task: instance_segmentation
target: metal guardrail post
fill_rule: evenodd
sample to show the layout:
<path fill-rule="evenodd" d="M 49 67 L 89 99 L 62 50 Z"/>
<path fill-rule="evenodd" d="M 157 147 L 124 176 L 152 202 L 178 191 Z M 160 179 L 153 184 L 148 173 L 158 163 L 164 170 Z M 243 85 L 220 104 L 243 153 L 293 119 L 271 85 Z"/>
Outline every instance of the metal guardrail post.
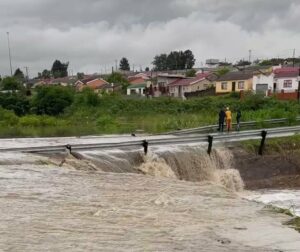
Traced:
<path fill-rule="evenodd" d="M 265 130 L 264 129 L 261 133 L 262 138 L 258 153 L 259 155 L 263 155 L 264 145 L 265 147 L 265 142 L 267 134 L 267 131 Z"/>
<path fill-rule="evenodd" d="M 68 144 L 65 146 L 67 150 L 68 150 L 71 155 L 72 152 L 72 148 L 70 144 Z"/>
<path fill-rule="evenodd" d="M 209 145 L 208 144 L 208 149 L 207 153 L 210 155 L 212 150 L 213 140 L 213 136 L 209 135 L 208 137 L 208 141 Z"/>
<path fill-rule="evenodd" d="M 148 151 L 148 147 L 149 143 L 148 144 L 147 140 L 144 140 L 142 144 L 142 147 L 143 145 L 145 155 L 147 155 Z"/>

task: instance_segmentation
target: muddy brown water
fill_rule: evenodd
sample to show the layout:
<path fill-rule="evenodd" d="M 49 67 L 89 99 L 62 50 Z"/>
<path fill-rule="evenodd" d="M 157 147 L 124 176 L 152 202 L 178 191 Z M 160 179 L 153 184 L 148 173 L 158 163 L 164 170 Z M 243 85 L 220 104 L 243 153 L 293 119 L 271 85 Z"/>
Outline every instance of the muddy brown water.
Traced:
<path fill-rule="evenodd" d="M 145 160 L 141 153 L 130 154 L 122 152 L 109 153 L 90 152 L 80 153 L 80 158 L 68 155 L 61 155 L 48 157 L 14 153 L 0 153 L 0 251 L 280 251 L 297 251 L 300 246 L 300 237 L 297 232 L 281 224 L 289 217 L 264 211 L 263 205 L 240 198 L 236 192 L 241 190 L 242 184 L 238 172 L 231 169 L 232 156 L 225 150 L 217 151 L 212 158 L 207 159 L 199 158 L 199 148 L 195 152 L 185 149 L 177 153 L 157 152 Z"/>

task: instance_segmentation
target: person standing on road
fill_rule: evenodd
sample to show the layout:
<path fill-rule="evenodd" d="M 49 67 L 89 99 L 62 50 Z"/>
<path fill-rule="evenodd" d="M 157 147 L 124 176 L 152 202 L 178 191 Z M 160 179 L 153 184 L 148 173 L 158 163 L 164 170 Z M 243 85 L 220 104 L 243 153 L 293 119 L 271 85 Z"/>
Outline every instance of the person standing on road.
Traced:
<path fill-rule="evenodd" d="M 225 113 L 226 115 L 226 123 L 227 131 L 229 132 L 231 128 L 232 116 L 232 114 L 228 106 Z"/>
<path fill-rule="evenodd" d="M 240 109 L 237 110 L 236 121 L 237 122 L 236 129 L 238 131 L 240 131 L 240 122 L 242 115 Z"/>
<path fill-rule="evenodd" d="M 224 109 L 225 108 L 222 108 L 219 113 L 219 126 L 218 130 L 221 132 L 225 131 L 224 130 L 224 123 L 226 115 Z"/>

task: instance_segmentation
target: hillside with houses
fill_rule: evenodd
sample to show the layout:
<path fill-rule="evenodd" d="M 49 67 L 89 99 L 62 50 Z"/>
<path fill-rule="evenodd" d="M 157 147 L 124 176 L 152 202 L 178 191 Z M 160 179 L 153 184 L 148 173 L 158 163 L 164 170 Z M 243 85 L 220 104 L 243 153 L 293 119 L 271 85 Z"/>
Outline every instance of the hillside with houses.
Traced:
<path fill-rule="evenodd" d="M 222 67 L 194 69 L 195 73 L 193 77 L 186 77 L 186 71 L 144 71 L 140 72 L 120 71 L 112 74 L 117 74 L 123 78 L 122 83 L 109 81 L 108 75 L 83 75 L 80 79 L 76 76 L 68 76 L 61 78 L 38 78 L 24 82 L 24 86 L 34 89 L 40 86 L 50 86 L 57 85 L 73 87 L 77 92 L 81 92 L 84 88 L 90 88 L 96 93 L 100 94 L 107 93 L 120 93 L 128 96 L 154 98 L 164 96 L 185 99 L 197 97 L 222 95 L 232 93 L 238 93 L 242 95 L 245 92 L 249 92 L 258 93 L 267 96 L 274 96 L 280 99 L 287 99 L 294 100 L 298 99 L 300 75 L 299 67 L 294 67 L 289 65 L 261 66 L 255 66 L 236 67 L 226 68 Z"/>

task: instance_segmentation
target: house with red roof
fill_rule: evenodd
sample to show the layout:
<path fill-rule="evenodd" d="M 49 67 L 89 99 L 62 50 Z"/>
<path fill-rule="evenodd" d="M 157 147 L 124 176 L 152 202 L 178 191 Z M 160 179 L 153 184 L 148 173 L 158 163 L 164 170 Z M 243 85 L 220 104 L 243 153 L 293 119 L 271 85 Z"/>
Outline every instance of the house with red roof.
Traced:
<path fill-rule="evenodd" d="M 299 89 L 298 88 L 299 74 L 299 68 L 293 67 L 284 67 L 286 68 L 282 68 L 276 69 L 274 71 L 274 91 L 277 92 L 294 92 Z"/>
<path fill-rule="evenodd" d="M 108 82 L 101 78 L 89 77 L 91 78 L 82 79 L 84 80 L 79 80 L 75 83 L 75 87 L 77 91 L 81 91 L 86 87 L 88 87 L 92 89 L 96 92 L 100 92 L 102 90 L 102 86 L 109 84 Z"/>
<path fill-rule="evenodd" d="M 170 83 L 168 86 L 170 96 L 175 97 L 184 97 L 185 93 L 189 93 L 206 90 L 207 89 L 211 86 L 213 85 L 213 83 L 209 78 L 210 74 L 208 73 L 200 73 L 195 76 L 196 77 L 178 79 Z"/>

